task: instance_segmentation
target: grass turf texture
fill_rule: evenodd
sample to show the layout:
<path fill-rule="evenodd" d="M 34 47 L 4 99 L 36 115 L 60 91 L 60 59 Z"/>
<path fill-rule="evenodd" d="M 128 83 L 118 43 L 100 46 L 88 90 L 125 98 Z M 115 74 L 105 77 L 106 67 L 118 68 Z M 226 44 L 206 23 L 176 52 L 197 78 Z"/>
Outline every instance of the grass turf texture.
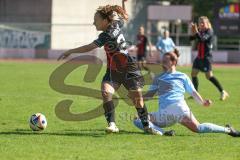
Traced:
<path fill-rule="evenodd" d="M 120 129 L 120 134 L 106 134 L 104 130 L 106 123 L 103 116 L 97 118 L 89 121 L 79 122 L 68 122 L 58 119 L 55 114 L 55 105 L 61 100 L 68 98 L 74 101 L 71 111 L 75 113 L 86 111 L 100 104 L 101 100 L 80 96 L 74 96 L 58 93 L 51 89 L 48 82 L 50 74 L 56 69 L 59 64 L 32 62 L 25 63 L 21 62 L 1 62 L 0 67 L 0 106 L 1 110 L 0 119 L 0 152 L 1 160 L 16 159 L 71 159 L 75 160 L 82 159 L 152 159 L 185 160 L 190 159 L 201 160 L 206 159 L 210 160 L 217 159 L 239 160 L 240 154 L 239 150 L 240 144 L 240 139 L 231 137 L 223 134 L 196 134 L 179 125 L 172 127 L 176 132 L 176 137 L 170 137 L 146 135 L 132 125 L 131 119 L 136 113 L 134 108 L 128 106 L 125 102 L 121 100 L 116 110 L 117 123 Z M 203 74 L 199 74 L 200 92 L 203 96 L 213 100 L 213 105 L 209 108 L 205 108 L 200 106 L 192 100 L 186 100 L 195 115 L 200 122 L 212 122 L 220 125 L 231 124 L 236 128 L 240 129 L 240 102 L 239 67 L 222 68 L 214 68 L 215 75 L 230 94 L 230 98 L 223 102 L 219 100 L 219 94 L 216 88 L 205 78 Z M 105 71 L 104 67 L 95 82 L 90 84 L 82 81 L 82 75 L 84 75 L 86 67 L 80 67 L 70 74 L 65 82 L 75 85 L 80 85 L 98 89 L 100 88 L 101 79 Z M 48 126 L 46 130 L 40 133 L 31 132 L 28 125 L 28 120 L 31 114 L 40 112 L 46 115 L 48 122 Z M 155 111 L 157 108 L 157 101 L 146 101 L 149 111 Z M 189 75 L 191 67 L 179 67 L 179 70 L 184 72 Z"/>

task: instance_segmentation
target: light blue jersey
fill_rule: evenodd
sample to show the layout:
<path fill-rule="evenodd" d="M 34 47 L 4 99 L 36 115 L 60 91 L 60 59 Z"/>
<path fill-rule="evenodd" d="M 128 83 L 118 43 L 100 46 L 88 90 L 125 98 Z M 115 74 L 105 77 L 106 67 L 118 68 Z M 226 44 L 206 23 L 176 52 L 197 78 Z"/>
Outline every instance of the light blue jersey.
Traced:
<path fill-rule="evenodd" d="M 164 109 L 171 104 L 175 103 L 181 100 L 184 100 L 184 93 L 186 92 L 190 94 L 191 95 L 195 89 L 191 81 L 187 75 L 183 73 L 176 71 L 172 73 L 166 73 L 168 72 L 163 73 L 158 76 L 156 76 L 154 80 L 152 85 L 150 86 L 149 91 L 157 91 L 159 98 L 159 107 L 162 109 Z"/>
<path fill-rule="evenodd" d="M 173 51 L 175 47 L 175 45 L 172 39 L 168 37 L 168 38 L 163 39 L 165 38 L 160 38 L 156 45 L 156 46 L 160 51 L 161 49 L 161 54 L 165 54 L 165 53 Z"/>

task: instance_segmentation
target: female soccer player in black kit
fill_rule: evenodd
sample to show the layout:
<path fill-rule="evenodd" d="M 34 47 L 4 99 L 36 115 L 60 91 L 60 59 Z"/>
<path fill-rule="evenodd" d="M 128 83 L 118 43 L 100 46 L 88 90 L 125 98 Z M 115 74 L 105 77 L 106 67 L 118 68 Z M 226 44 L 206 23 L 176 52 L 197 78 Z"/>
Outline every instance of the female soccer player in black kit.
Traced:
<path fill-rule="evenodd" d="M 122 20 L 127 20 L 127 14 L 125 10 L 125 6 L 124 2 L 127 0 L 122 0 L 122 7 L 115 5 L 111 6 L 111 5 L 102 6 L 97 9 L 94 18 L 94 24 L 97 30 L 102 32 L 98 37 L 98 38 L 91 43 L 74 49 L 69 50 L 62 54 L 58 59 L 64 59 L 73 53 L 84 53 L 103 46 L 105 50 L 107 58 L 107 70 L 105 75 L 102 80 L 102 84 L 101 88 L 102 92 L 103 104 L 106 119 L 109 125 L 106 127 L 106 131 L 111 133 L 120 132 L 115 122 L 115 109 L 113 101 L 112 96 L 122 83 L 129 92 L 129 96 L 132 100 L 135 106 L 142 123 L 144 127 L 144 132 L 152 134 L 159 134 L 155 129 L 149 127 L 148 112 L 146 107 L 143 101 L 141 88 L 143 87 L 144 81 L 136 62 L 134 58 L 129 55 L 126 47 L 127 43 L 122 33 L 121 28 L 123 27 L 124 21 Z"/>
<path fill-rule="evenodd" d="M 212 64 L 212 57 L 213 37 L 213 31 L 211 25 L 211 24 L 208 18 L 204 16 L 201 16 L 198 21 L 198 28 L 197 25 L 192 23 L 191 25 L 192 29 L 192 35 L 190 36 L 190 40 L 197 40 L 197 44 L 198 54 L 193 63 L 191 77 L 192 75 L 192 79 L 195 89 L 198 90 L 198 85 L 199 85 L 197 76 L 199 72 L 200 71 L 204 72 L 207 79 L 211 81 L 217 88 L 221 94 L 220 99 L 220 100 L 224 100 L 229 96 L 228 94 L 222 87 L 218 80 L 213 76 L 212 67 L 211 62 Z"/>

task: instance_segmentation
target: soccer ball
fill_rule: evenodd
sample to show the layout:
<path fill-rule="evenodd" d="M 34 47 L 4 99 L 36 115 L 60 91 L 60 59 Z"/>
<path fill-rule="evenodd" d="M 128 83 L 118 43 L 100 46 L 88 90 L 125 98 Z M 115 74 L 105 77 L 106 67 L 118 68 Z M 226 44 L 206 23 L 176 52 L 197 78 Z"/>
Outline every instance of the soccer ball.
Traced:
<path fill-rule="evenodd" d="M 39 113 L 35 113 L 37 114 L 33 114 L 30 118 L 29 123 L 30 128 L 34 131 L 40 131 L 44 130 L 47 126 L 47 122 L 46 118 L 43 114 Z"/>

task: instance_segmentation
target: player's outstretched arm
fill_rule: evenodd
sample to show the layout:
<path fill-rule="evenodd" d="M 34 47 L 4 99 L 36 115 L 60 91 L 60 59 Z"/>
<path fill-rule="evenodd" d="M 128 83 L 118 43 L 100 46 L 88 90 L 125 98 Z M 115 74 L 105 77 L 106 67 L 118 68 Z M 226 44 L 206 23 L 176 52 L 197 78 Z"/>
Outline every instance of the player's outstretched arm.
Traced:
<path fill-rule="evenodd" d="M 92 50 L 97 48 L 98 46 L 94 43 L 90 43 L 90 44 L 82 46 L 77 48 L 71 49 L 61 54 L 58 58 L 58 60 L 65 59 L 69 56 L 74 53 L 83 53 L 88 52 Z"/>
<path fill-rule="evenodd" d="M 126 12 L 125 2 L 127 2 L 127 0 L 122 0 L 122 7 L 125 12 Z"/>
<path fill-rule="evenodd" d="M 212 101 L 207 99 L 206 100 L 202 98 L 200 94 L 196 91 L 193 91 L 192 96 L 198 103 L 204 106 L 206 106 L 206 107 L 211 105 L 212 103 Z"/>
<path fill-rule="evenodd" d="M 144 101 L 152 99 L 155 94 L 157 91 L 158 90 L 152 90 L 148 91 L 144 96 L 143 94 Z"/>

